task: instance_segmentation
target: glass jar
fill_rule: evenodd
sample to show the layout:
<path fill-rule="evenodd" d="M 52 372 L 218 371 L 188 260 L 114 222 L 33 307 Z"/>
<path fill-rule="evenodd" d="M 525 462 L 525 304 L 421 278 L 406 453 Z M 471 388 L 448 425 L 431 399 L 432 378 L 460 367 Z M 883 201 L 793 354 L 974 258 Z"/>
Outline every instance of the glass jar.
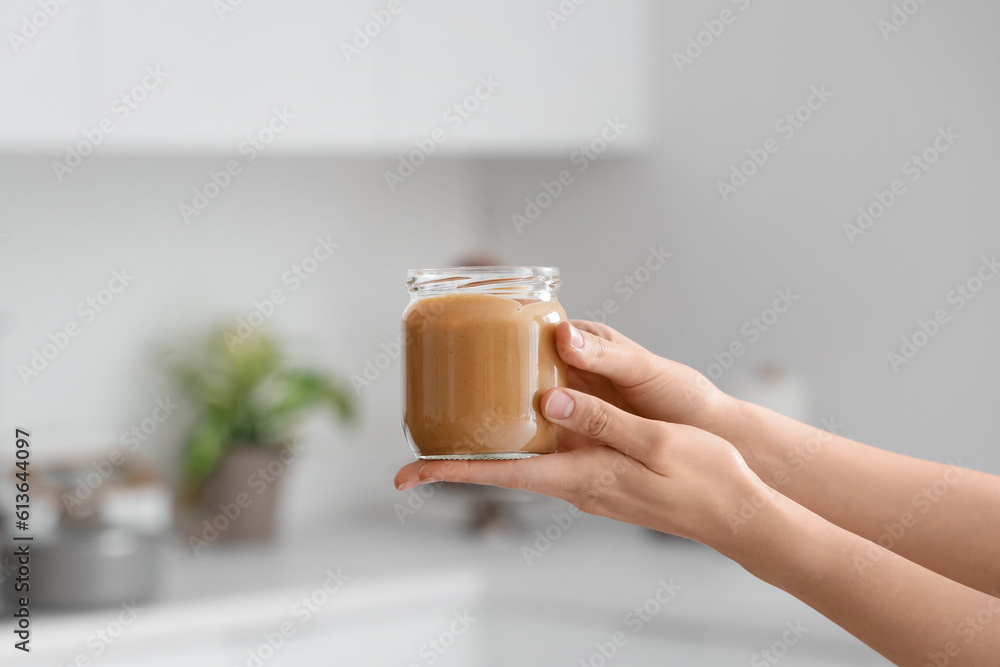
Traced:
<path fill-rule="evenodd" d="M 557 268 L 486 266 L 410 269 L 407 284 L 411 299 L 402 316 L 403 338 L 403 428 L 414 454 L 420 459 L 511 459 L 524 458 L 556 451 L 561 429 L 542 417 L 539 401 L 546 390 L 566 384 L 567 368 L 555 349 L 555 328 L 567 318 L 556 298 L 561 282 Z"/>

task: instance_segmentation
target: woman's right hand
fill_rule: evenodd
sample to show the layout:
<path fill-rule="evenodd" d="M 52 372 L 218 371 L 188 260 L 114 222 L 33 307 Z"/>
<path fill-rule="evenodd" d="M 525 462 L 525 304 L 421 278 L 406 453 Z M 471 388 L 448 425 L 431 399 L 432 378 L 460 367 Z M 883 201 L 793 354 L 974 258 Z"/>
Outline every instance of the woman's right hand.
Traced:
<path fill-rule="evenodd" d="M 556 331 L 556 344 L 559 355 L 570 366 L 567 386 L 598 397 L 622 409 L 645 418 L 693 426 L 720 435 L 727 430 L 726 426 L 737 402 L 720 390 L 701 373 L 685 365 L 657 356 L 606 325 L 584 320 L 573 320 L 559 325 Z"/>

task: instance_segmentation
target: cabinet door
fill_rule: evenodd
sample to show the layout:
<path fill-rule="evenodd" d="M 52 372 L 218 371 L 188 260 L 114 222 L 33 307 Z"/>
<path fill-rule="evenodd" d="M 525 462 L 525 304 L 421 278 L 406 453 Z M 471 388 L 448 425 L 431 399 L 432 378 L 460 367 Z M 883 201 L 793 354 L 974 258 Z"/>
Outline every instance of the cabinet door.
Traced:
<path fill-rule="evenodd" d="M 172 0 L 161 4 L 128 0 L 99 0 L 100 84 L 103 99 L 109 103 L 148 80 L 148 67 L 159 68 L 167 75 L 122 124 L 120 144 L 127 148 L 216 150 L 234 152 L 247 137 L 270 127 L 275 135 L 265 148 L 270 151 L 325 149 L 366 150 L 388 140 L 385 125 L 389 99 L 383 62 L 376 51 L 348 62 L 338 43 L 350 39 L 354 26 L 363 24 L 377 3 L 371 0 L 336 3 L 304 0 L 265 3 L 242 0 Z M 272 125 L 277 110 L 293 117 Z"/>
<path fill-rule="evenodd" d="M 41 148 L 61 157 L 67 145 L 80 139 L 84 87 L 82 37 L 82 3 L 54 4 L 48 11 L 43 10 L 36 0 L 9 0 L 4 3 L 3 42 L 0 61 L 0 144 L 7 150 L 27 150 Z"/>
<path fill-rule="evenodd" d="M 645 0 L 624 0 L 612 3 L 536 2 L 529 0 L 513 0 L 501 3 L 470 3 L 459 0 L 420 0 L 399 15 L 400 49 L 400 126 L 404 143 L 426 137 L 434 127 L 448 132 L 443 152 L 562 153 L 599 135 L 608 119 L 618 117 L 629 126 L 616 144 L 621 147 L 642 145 L 648 138 L 648 93 L 650 85 L 650 8 Z M 559 14 L 558 7 L 575 7 L 570 15 Z M 483 80 L 498 83 L 498 87 L 483 86 Z"/>
<path fill-rule="evenodd" d="M 154 3 L 131 0 L 100 0 L 62 5 L 53 16 L 45 16 L 33 0 L 15 0 L 8 29 L 31 35 L 7 58 L 0 59 L 0 81 L 6 96 L 0 110 L 0 146 L 60 150 L 100 127 L 100 151 L 215 151 L 236 154 L 249 137 L 262 133 L 268 151 L 395 152 L 442 129 L 446 138 L 441 153 L 561 154 L 599 135 L 608 119 L 620 118 L 627 126 L 614 148 L 641 146 L 649 136 L 649 0 L 623 0 L 618 3 L 537 3 L 527 0 L 488 4 L 443 0 L 380 0 L 253 2 L 246 0 L 176 0 Z M 559 14 L 559 7 L 574 7 L 572 15 Z"/>

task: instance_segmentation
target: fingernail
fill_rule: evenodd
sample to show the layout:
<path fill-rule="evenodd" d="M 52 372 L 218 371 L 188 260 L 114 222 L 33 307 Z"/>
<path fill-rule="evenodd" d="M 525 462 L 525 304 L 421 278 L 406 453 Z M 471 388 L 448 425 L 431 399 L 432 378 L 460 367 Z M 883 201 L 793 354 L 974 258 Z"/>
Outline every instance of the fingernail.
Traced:
<path fill-rule="evenodd" d="M 558 391 L 551 395 L 546 404 L 545 411 L 547 416 L 556 419 L 563 419 L 567 418 L 572 414 L 574 407 L 574 401 L 566 392 Z"/>
<path fill-rule="evenodd" d="M 576 327 L 571 324 L 570 326 L 571 330 L 571 346 L 578 348 L 584 348 L 584 338 L 581 333 Z"/>
<path fill-rule="evenodd" d="M 405 482 L 397 487 L 397 490 L 404 491 L 415 487 L 421 482 L 415 481 L 409 481 Z"/>

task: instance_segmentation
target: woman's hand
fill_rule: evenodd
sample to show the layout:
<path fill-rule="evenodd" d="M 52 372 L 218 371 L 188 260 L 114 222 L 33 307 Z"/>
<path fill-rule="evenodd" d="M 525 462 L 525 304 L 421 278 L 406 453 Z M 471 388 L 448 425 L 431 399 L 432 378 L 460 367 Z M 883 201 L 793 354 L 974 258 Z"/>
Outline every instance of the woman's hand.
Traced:
<path fill-rule="evenodd" d="M 693 426 L 711 431 L 724 421 L 733 400 L 717 388 L 698 371 L 677 362 L 657 356 L 606 325 L 583 320 L 573 320 L 559 325 L 556 331 L 556 346 L 561 358 L 569 364 L 569 386 L 598 397 L 623 409 L 646 418 Z"/>
<path fill-rule="evenodd" d="M 569 364 L 568 386 L 598 397 L 622 409 L 645 418 L 693 426 L 728 440 L 756 473 L 762 472 L 756 451 L 743 436 L 746 430 L 746 420 L 739 410 L 744 404 L 721 391 L 706 377 L 691 367 L 653 354 L 607 325 L 583 320 L 573 320 L 559 325 L 556 331 L 556 346 L 561 358 Z"/>
<path fill-rule="evenodd" d="M 567 430 L 567 446 L 558 453 L 528 459 L 504 461 L 416 461 L 399 470 L 394 483 L 402 490 L 423 483 L 442 481 L 463 482 L 523 489 L 568 500 L 584 511 L 694 539 L 719 549 L 735 537 L 729 523 L 744 500 L 768 489 L 746 465 L 736 450 L 727 441 L 695 427 L 646 419 L 624 411 L 596 397 L 570 389 L 551 389 L 542 398 L 545 417 Z"/>
<path fill-rule="evenodd" d="M 847 629 L 896 664 L 939 664 L 1000 666 L 1000 626 L 973 619 L 1000 618 L 997 590 L 996 526 L 1000 517 L 1000 484 L 995 476 L 919 460 L 865 446 L 726 396 L 694 369 L 657 357 L 604 325 L 580 321 L 560 324 L 556 336 L 558 352 L 570 366 L 569 389 L 549 389 L 542 401 L 545 417 L 566 429 L 559 453 L 514 461 L 416 461 L 397 472 L 396 485 L 400 490 L 431 481 L 458 481 L 524 489 L 569 500 L 581 510 L 695 539 L 727 555 L 755 575 L 791 593 Z M 916 499 L 940 488 L 931 511 L 915 515 Z M 746 464 L 744 456 L 783 493 L 774 492 Z"/>
<path fill-rule="evenodd" d="M 995 528 L 1000 520 L 1000 485 L 995 477 L 953 465 L 921 460 L 870 447 L 725 395 L 697 371 L 678 363 L 657 357 L 605 325 L 575 320 L 577 335 L 569 324 L 561 324 L 555 333 L 559 354 L 570 365 L 569 384 L 643 417 L 697 426 L 731 443 L 758 477 L 782 495 L 839 526 L 876 543 L 886 544 L 909 560 L 984 592 L 1000 590 L 1000 561 Z M 894 527 L 902 517 L 920 517 L 902 531 Z"/>

